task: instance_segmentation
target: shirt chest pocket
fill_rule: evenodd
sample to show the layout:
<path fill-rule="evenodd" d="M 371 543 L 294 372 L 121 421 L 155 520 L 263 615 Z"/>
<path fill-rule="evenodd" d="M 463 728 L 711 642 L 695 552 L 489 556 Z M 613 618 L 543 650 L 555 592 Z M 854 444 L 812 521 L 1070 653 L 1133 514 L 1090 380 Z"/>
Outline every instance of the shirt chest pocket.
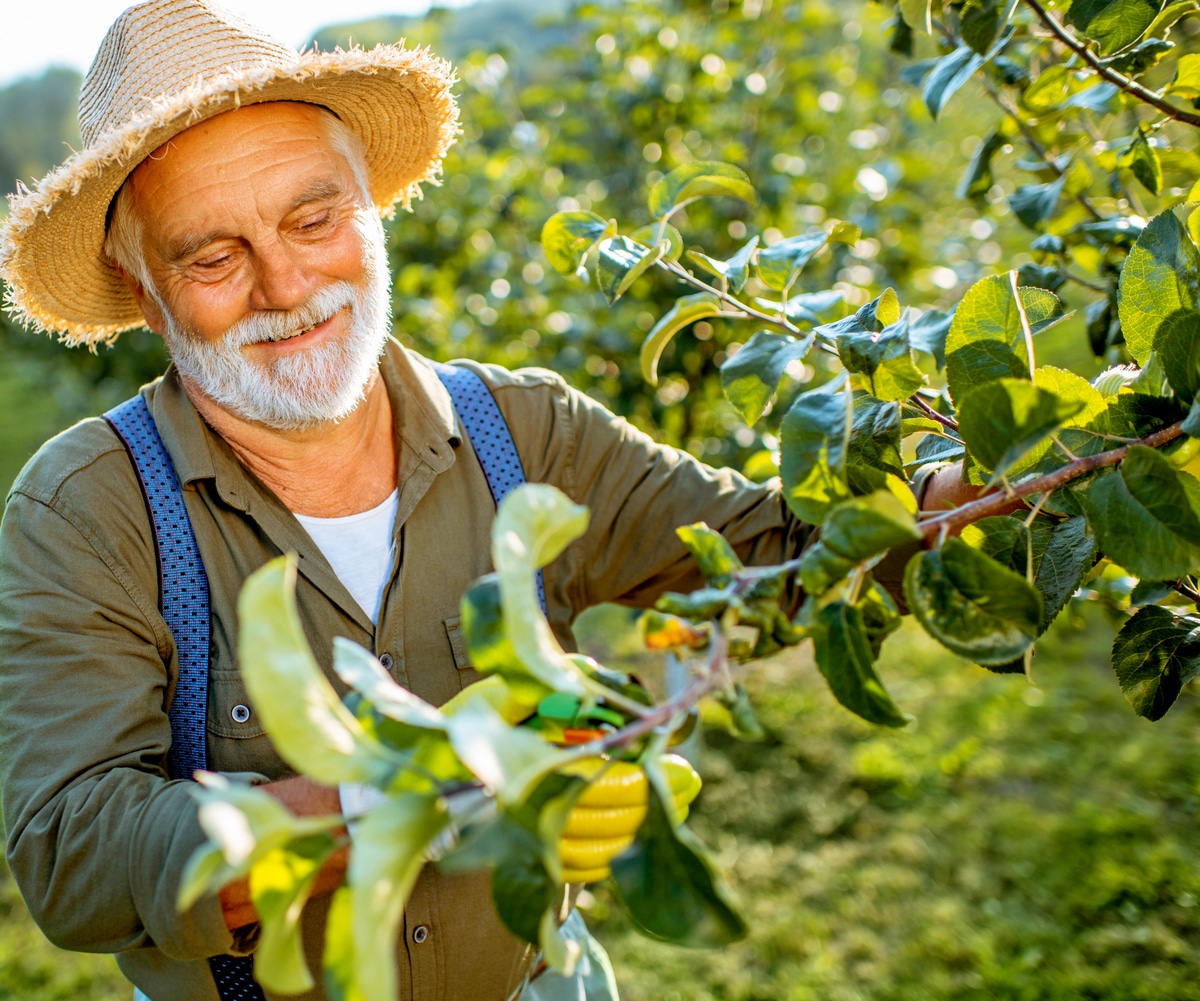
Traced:
<path fill-rule="evenodd" d="M 472 665 L 465 637 L 462 628 L 461 617 L 455 616 L 444 620 L 444 627 L 451 650 L 455 666 L 458 670 L 462 689 L 481 679 L 482 675 L 477 672 Z"/>
<path fill-rule="evenodd" d="M 209 670 L 209 706 L 207 728 L 209 733 L 217 736 L 236 739 L 246 739 L 264 736 L 265 731 L 247 695 L 240 673 L 235 670 Z"/>

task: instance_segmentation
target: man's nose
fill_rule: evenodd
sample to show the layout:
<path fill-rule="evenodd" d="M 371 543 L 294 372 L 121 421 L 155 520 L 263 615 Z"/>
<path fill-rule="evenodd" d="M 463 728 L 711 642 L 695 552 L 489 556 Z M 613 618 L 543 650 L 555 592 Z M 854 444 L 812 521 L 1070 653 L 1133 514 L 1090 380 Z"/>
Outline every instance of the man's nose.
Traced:
<path fill-rule="evenodd" d="M 260 310 L 287 310 L 296 308 L 304 303 L 319 286 L 320 282 L 315 270 L 311 268 L 302 255 L 279 243 L 273 243 L 256 249 L 254 260 L 255 279 L 251 297 L 251 307 Z"/>

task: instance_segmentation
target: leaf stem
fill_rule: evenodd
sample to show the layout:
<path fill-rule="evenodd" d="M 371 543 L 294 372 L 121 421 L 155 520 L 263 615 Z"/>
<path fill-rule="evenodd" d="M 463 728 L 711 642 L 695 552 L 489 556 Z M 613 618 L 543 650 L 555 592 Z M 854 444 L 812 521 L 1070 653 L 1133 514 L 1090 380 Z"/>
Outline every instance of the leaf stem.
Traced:
<path fill-rule="evenodd" d="M 1200 603 L 1200 592 L 1191 587 L 1182 578 L 1172 583 L 1172 589 L 1194 603 Z"/>
<path fill-rule="evenodd" d="M 1194 126 L 1200 126 L 1200 116 L 1189 113 L 1173 105 L 1157 93 L 1106 65 L 1082 42 L 1073 35 L 1046 10 L 1038 0 L 1024 0 L 1024 2 L 1059 41 L 1078 56 L 1102 78 L 1112 83 L 1131 96 L 1157 109 L 1169 118 Z"/>
<path fill-rule="evenodd" d="M 1071 481 L 1098 469 L 1116 465 L 1125 457 L 1130 445 L 1124 445 L 1115 449 L 1076 459 L 1051 473 L 1025 481 L 1011 487 L 1009 492 L 996 492 L 929 519 L 923 520 L 919 526 L 924 537 L 929 539 L 995 514 L 1002 513 L 1014 499 L 1052 491 Z M 1155 448 L 1183 435 L 1180 421 L 1138 439 L 1135 443 Z"/>

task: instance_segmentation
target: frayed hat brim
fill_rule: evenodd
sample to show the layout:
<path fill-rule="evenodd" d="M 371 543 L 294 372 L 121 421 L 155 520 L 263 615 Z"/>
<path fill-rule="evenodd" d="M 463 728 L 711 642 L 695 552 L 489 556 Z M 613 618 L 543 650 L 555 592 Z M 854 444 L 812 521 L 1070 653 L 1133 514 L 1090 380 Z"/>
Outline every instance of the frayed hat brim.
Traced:
<path fill-rule="evenodd" d="M 114 130 L 49 173 L 32 191 L 22 190 L 9 197 L 9 215 L 0 232 L 0 275 L 7 284 L 6 307 L 20 323 L 56 335 L 69 344 L 99 344 L 144 323 L 138 304 L 103 250 L 108 209 L 120 186 L 145 157 L 190 126 L 243 105 L 273 101 L 295 101 L 320 105 L 334 113 L 363 140 L 372 197 L 381 212 L 388 215 L 397 201 L 407 208 L 425 183 L 438 183 L 443 156 L 458 134 L 458 112 L 450 89 L 456 80 L 451 66 L 428 50 L 390 45 L 300 54 L 293 65 L 207 78 L 154 103 L 120 129 Z"/>

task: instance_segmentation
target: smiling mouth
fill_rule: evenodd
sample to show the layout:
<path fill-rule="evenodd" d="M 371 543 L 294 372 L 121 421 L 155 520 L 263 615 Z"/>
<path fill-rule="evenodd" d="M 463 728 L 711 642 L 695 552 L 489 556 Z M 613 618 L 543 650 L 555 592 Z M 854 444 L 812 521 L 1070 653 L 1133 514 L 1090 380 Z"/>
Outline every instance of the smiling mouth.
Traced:
<path fill-rule="evenodd" d="M 331 319 L 332 315 L 320 320 L 304 328 L 293 330 L 268 337 L 266 343 L 278 343 L 289 340 L 307 333 Z"/>

